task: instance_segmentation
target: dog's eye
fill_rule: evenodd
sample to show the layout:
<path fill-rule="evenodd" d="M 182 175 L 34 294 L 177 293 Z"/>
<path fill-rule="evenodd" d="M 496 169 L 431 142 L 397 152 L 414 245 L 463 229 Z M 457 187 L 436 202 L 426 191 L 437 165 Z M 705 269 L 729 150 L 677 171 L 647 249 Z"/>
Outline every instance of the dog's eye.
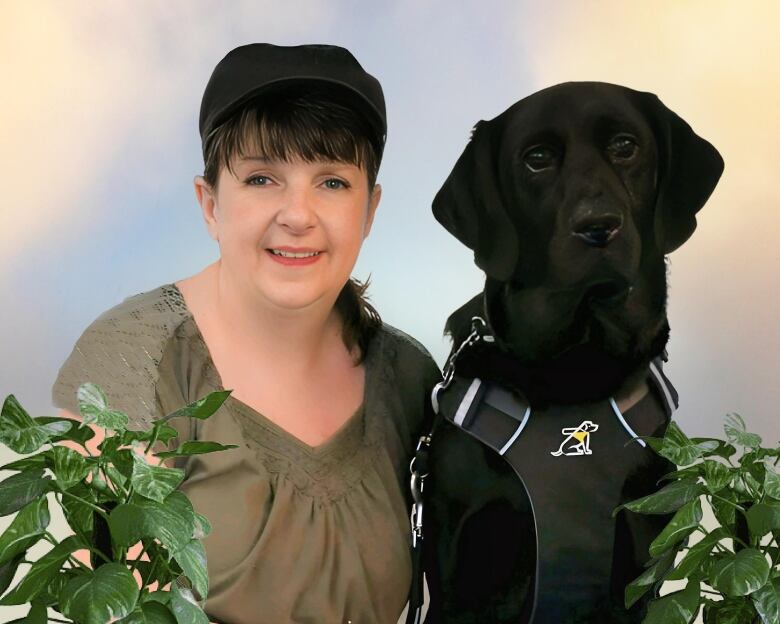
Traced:
<path fill-rule="evenodd" d="M 632 158 L 635 154 L 638 148 L 636 141 L 631 135 L 621 134 L 612 138 L 607 147 L 607 151 L 614 160 L 627 160 Z"/>
<path fill-rule="evenodd" d="M 556 152 L 551 148 L 544 146 L 534 146 L 524 153 L 522 158 L 527 168 L 532 172 L 536 173 L 550 168 L 554 166 L 556 161 Z"/>

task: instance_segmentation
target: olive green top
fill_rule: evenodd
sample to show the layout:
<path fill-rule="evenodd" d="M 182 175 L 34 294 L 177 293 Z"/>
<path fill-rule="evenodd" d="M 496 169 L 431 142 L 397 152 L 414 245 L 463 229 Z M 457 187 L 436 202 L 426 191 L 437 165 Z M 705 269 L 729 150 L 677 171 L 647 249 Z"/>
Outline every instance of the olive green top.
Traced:
<path fill-rule="evenodd" d="M 180 488 L 213 526 L 205 540 L 210 586 L 205 609 L 211 620 L 222 624 L 339 623 L 396 624 L 407 600 L 411 576 L 408 534 L 407 474 L 409 461 L 429 406 L 428 395 L 440 372 L 428 352 L 409 336 L 385 324 L 368 345 L 365 361 L 365 391 L 363 404 L 335 434 L 320 446 L 310 447 L 231 395 L 208 421 L 182 418 L 171 421 L 180 433 L 169 445 L 173 448 L 188 438 L 240 445 L 237 449 L 176 459 L 176 466 L 185 469 L 185 479 Z M 199 330 L 178 289 L 172 283 L 129 298 L 99 317 L 86 329 L 60 371 L 53 388 L 53 404 L 77 414 L 76 393 L 79 384 L 90 381 L 104 388 L 111 406 L 126 413 L 137 427 L 223 387 Z"/>

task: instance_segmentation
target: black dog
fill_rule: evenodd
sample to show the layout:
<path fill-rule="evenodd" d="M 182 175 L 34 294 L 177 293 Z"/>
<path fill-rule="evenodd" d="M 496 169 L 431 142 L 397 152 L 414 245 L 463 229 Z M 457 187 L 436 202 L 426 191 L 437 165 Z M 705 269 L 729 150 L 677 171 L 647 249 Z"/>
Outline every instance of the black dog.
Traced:
<path fill-rule="evenodd" d="M 456 349 L 472 330 L 471 317 L 482 316 L 492 337 L 463 347 L 456 360 L 454 380 L 437 396 L 442 414 L 433 437 L 425 496 L 425 567 L 432 600 L 426 622 L 640 622 L 646 607 L 646 599 L 627 611 L 622 604 L 625 585 L 641 573 L 649 557 L 647 547 L 669 518 L 610 513 L 620 504 L 656 490 L 659 477 L 675 468 L 632 438 L 663 433 L 677 397 L 659 367 L 670 332 L 666 315 L 666 255 L 684 243 L 696 228 L 695 216 L 712 192 L 724 168 L 719 153 L 653 95 L 610 84 L 587 82 L 558 85 L 528 96 L 491 121 L 478 123 L 466 148 L 433 203 L 434 214 L 446 229 L 474 251 L 476 265 L 486 272 L 485 290 L 448 318 L 447 327 Z"/>

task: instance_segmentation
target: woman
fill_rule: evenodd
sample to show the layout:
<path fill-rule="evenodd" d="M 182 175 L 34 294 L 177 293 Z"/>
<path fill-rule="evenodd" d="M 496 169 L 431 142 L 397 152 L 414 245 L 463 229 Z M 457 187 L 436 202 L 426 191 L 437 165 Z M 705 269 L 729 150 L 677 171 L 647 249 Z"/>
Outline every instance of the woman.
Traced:
<path fill-rule="evenodd" d="M 415 340 L 384 324 L 362 297 L 363 287 L 349 278 L 364 238 L 368 236 L 382 191 L 375 183 L 386 130 L 384 99 L 380 86 L 345 49 L 332 46 L 281 47 L 256 43 L 233 50 L 217 65 L 204 93 L 199 121 L 206 169 L 195 180 L 195 190 L 209 233 L 219 244 L 220 259 L 192 277 L 131 297 L 99 317 L 81 336 L 52 389 L 55 404 L 74 413 L 76 387 L 89 380 L 103 387 L 113 405 L 138 422 L 153 420 L 215 390 L 230 388 L 234 392 L 208 421 L 173 420 L 180 434 L 171 447 L 191 438 L 240 445 L 235 450 L 175 460 L 187 475 L 181 488 L 213 525 L 205 541 L 211 589 L 204 609 L 213 621 L 226 624 L 298 622 L 397 622 L 407 598 L 411 573 L 407 534 L 406 467 L 428 404 L 427 395 L 440 374 L 429 354 Z"/>

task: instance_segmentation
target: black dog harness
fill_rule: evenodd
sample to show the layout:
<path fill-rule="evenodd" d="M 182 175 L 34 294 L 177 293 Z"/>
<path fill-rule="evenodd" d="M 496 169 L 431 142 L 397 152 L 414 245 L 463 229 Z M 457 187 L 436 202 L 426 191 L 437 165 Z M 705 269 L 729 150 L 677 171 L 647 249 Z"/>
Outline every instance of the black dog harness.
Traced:
<path fill-rule="evenodd" d="M 613 399 L 574 406 L 552 405 L 546 409 L 533 411 L 521 396 L 491 382 L 460 377 L 451 370 L 432 392 L 434 411 L 502 456 L 514 470 L 527 493 L 534 516 L 536 539 L 536 567 L 533 610 L 530 620 L 533 624 L 559 623 L 569 621 L 573 614 L 596 609 L 609 595 L 613 561 L 615 519 L 611 513 L 620 504 L 626 478 L 655 455 L 636 432 L 637 423 L 659 421 L 658 409 L 662 407 L 667 424 L 678 403 L 677 393 L 662 371 L 660 357 L 649 364 L 650 391 L 623 415 Z M 419 491 L 413 513 L 413 543 L 419 551 L 422 509 Z M 419 622 L 420 605 L 416 617 L 411 613 L 408 622 Z M 424 436 L 419 447 L 430 443 L 430 436 Z M 471 340 L 491 338 L 472 334 Z"/>

